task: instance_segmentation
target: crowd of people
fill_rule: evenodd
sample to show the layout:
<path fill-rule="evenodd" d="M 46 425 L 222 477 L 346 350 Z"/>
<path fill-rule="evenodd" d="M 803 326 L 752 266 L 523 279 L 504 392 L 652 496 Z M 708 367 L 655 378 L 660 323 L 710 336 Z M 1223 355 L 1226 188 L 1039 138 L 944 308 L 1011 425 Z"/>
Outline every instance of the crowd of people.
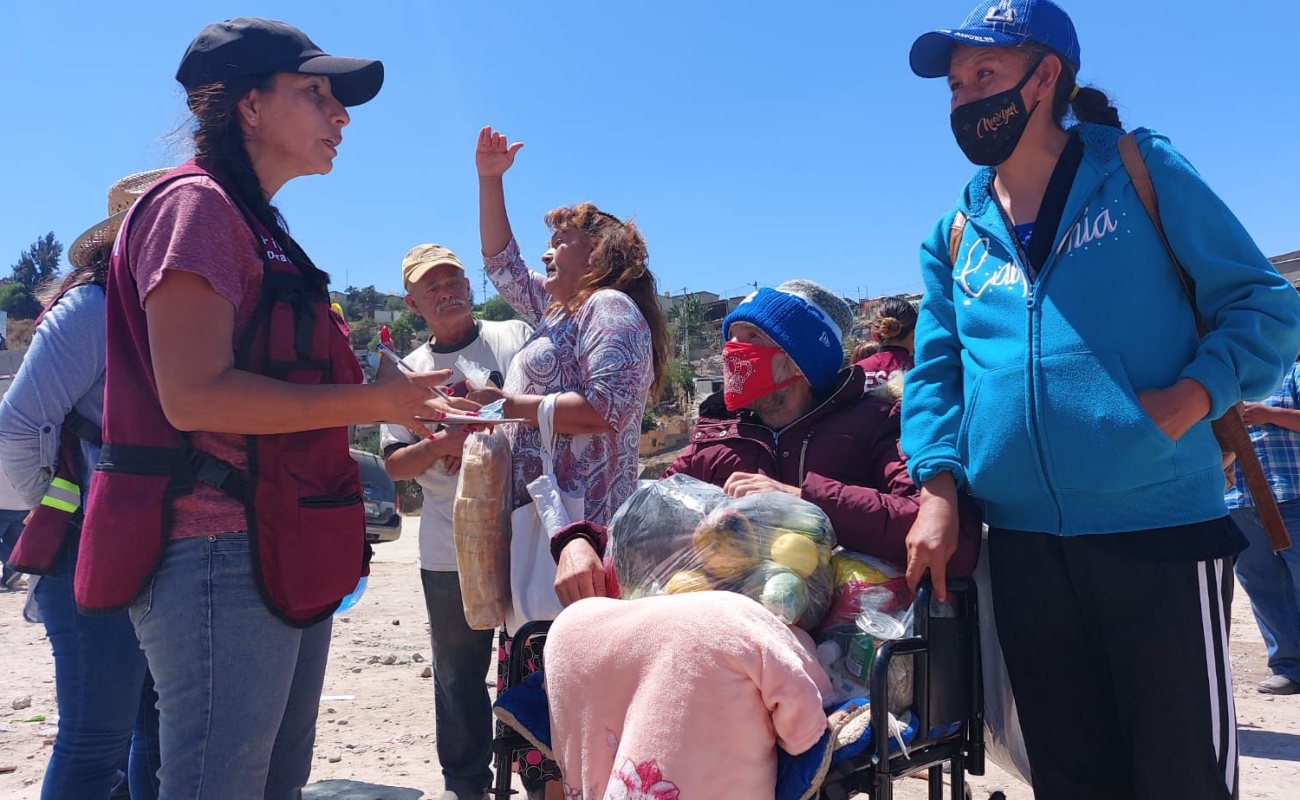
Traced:
<path fill-rule="evenodd" d="M 626 797 L 626 763 L 654 779 L 662 797 L 774 796 L 776 744 L 796 754 L 817 740 L 828 682 L 808 636 L 742 596 L 713 592 L 623 601 L 607 562 L 607 527 L 636 487 L 642 413 L 665 379 L 670 337 L 638 226 L 587 202 L 549 211 L 542 274 L 526 267 L 506 211 L 504 181 L 523 145 L 487 126 L 476 141 L 482 266 L 519 321 L 477 321 L 463 262 L 438 243 L 414 246 L 400 265 L 406 305 L 427 323 L 430 337 L 367 383 L 328 293 L 329 277 L 292 237 L 273 197 L 293 178 L 329 173 L 351 111 L 381 91 L 382 62 L 331 56 L 289 24 L 245 17 L 204 27 L 176 71 L 192 116 L 193 158 L 176 167 L 128 176 L 110 189 L 109 213 L 70 248 L 71 273 L 47 290 L 31 347 L 0 407 L 0 540 L 7 549 L 4 585 L 29 574 L 28 619 L 44 623 L 54 653 L 60 722 L 41 798 L 201 800 L 299 798 L 309 775 L 333 612 L 368 571 L 360 479 L 348 448 L 348 425 L 380 422 L 385 469 L 424 488 L 418 558 L 432 641 L 437 753 L 449 800 L 486 798 L 492 779 L 492 710 L 483 675 L 516 645 L 508 632 L 474 629 L 464 614 L 452 515 L 468 426 L 443 419 L 499 403 L 511 452 L 505 505 L 521 508 L 544 473 L 582 512 L 549 541 L 559 615 L 545 649 L 526 658 L 548 674 L 556 761 L 529 752 L 516 764 L 529 797 Z M 1235 568 L 1264 634 L 1272 673 L 1260 692 L 1300 693 L 1300 568 L 1294 549 L 1275 556 L 1242 475 L 1226 467 L 1210 421 L 1243 411 L 1285 520 L 1300 523 L 1300 295 L 1273 269 L 1241 224 L 1163 135 L 1125 129 L 1105 92 L 1078 82 L 1081 46 L 1068 14 L 1051 0 L 987 0 L 956 27 L 923 34 L 910 50 L 915 75 L 948 80 L 953 135 L 978 172 L 920 247 L 921 303 L 888 297 L 875 308 L 867 342 L 852 348 L 853 310 L 830 290 L 800 277 L 752 293 L 722 322 L 724 390 L 703 401 L 687 447 L 666 472 L 714 485 L 733 498 L 784 492 L 816 505 L 832 523 L 839 545 L 898 567 L 914 590 L 927 577 L 942 601 L 947 579 L 972 573 L 986 535 L 997 624 L 1038 798 L 1236 798 L 1239 782 L 1227 628 Z M 648 627 L 665 657 L 630 661 Z M 1137 148 L 1149 186 L 1123 161 L 1125 148 Z M 1142 192 L 1153 188 L 1161 203 L 1149 219 Z M 692 692 L 711 696 L 706 708 L 678 701 Z M 489 376 L 472 384 L 466 361 Z"/>

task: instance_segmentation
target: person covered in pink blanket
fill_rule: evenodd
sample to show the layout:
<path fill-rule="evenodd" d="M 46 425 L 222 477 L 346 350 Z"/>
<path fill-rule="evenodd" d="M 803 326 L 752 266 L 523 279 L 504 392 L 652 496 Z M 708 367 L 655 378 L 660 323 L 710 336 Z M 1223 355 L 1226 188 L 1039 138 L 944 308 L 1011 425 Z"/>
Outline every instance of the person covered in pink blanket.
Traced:
<path fill-rule="evenodd" d="M 634 600 L 585 599 L 567 608 L 550 630 L 545 653 L 553 748 L 564 777 L 566 797 L 575 800 L 627 799 L 682 800 L 724 797 L 774 797 L 778 746 L 795 756 L 814 746 L 826 727 L 822 698 L 830 686 L 809 637 L 746 597 L 720 592 L 700 592 Z M 689 446 L 664 474 L 684 474 L 718 485 L 732 496 L 771 491 L 786 492 L 818 505 L 831 520 L 841 545 L 901 565 L 905 563 L 905 538 L 917 512 L 917 494 L 898 448 L 899 410 L 895 400 L 865 394 L 862 368 L 844 369 L 843 338 L 853 319 L 846 302 L 811 281 L 793 281 L 755 292 L 724 319 L 724 391 L 704 401 Z M 579 539 L 603 555 L 606 537 L 601 527 L 581 523 L 563 531 L 552 544 L 554 553 Z M 970 574 L 978 555 L 978 527 L 967 525 L 949 574 Z M 610 569 L 604 583 L 614 588 Z"/>

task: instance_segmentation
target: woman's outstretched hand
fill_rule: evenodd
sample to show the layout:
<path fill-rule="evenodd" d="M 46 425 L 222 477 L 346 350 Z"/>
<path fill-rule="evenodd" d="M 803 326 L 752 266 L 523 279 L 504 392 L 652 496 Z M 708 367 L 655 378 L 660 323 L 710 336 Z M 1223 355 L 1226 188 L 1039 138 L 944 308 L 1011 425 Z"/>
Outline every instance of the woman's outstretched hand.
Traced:
<path fill-rule="evenodd" d="M 522 142 L 509 143 L 506 136 L 495 131 L 489 126 L 485 126 L 479 133 L 475 155 L 476 167 L 480 178 L 499 178 L 512 167 L 517 152 L 524 146 Z"/>
<path fill-rule="evenodd" d="M 382 359 L 373 385 L 379 396 L 380 407 L 377 421 L 403 425 L 422 436 L 428 433 L 428 423 L 435 422 L 448 414 L 454 414 L 478 409 L 479 405 L 464 398 L 443 399 L 430 392 L 431 387 L 443 386 L 451 376 L 452 370 L 439 370 L 423 373 L 405 373 L 387 360 Z"/>

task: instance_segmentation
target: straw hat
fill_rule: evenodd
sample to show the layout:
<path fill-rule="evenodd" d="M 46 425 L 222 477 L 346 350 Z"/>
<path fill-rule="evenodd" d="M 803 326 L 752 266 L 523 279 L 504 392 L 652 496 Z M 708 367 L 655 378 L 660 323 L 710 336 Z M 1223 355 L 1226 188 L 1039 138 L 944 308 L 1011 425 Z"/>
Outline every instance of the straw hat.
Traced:
<path fill-rule="evenodd" d="M 129 208 L 161 177 L 174 169 L 167 167 L 134 174 L 118 180 L 108 191 L 107 202 L 109 217 L 84 232 L 73 242 L 68 251 L 68 260 L 74 267 L 83 268 L 91 263 L 95 254 L 104 247 L 111 247 Z"/>

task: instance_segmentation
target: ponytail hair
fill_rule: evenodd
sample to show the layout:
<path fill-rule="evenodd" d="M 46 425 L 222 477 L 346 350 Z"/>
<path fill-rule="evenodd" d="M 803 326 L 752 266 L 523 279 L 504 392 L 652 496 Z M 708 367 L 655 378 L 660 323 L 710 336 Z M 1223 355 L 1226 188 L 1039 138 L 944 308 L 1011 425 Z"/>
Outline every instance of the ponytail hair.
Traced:
<path fill-rule="evenodd" d="M 882 299 L 875 310 L 875 314 L 870 324 L 871 339 L 882 346 L 904 338 L 915 330 L 918 315 L 917 309 L 903 297 L 891 296 Z"/>
<path fill-rule="evenodd" d="M 1123 130 L 1118 111 L 1113 105 L 1111 98 L 1101 89 L 1089 86 L 1078 86 L 1076 69 L 1056 52 L 1038 43 L 1030 42 L 1019 48 L 1027 52 L 1031 63 L 1039 63 L 1048 55 L 1056 55 L 1061 65 L 1061 73 L 1057 81 L 1053 101 L 1052 116 L 1059 127 L 1069 111 L 1078 122 L 1103 125 Z"/>
<path fill-rule="evenodd" d="M 1072 100 L 1067 99 L 1070 109 L 1077 120 L 1082 123 L 1092 123 L 1123 129 L 1117 110 L 1106 93 L 1096 87 L 1077 87 L 1077 91 L 1071 90 Z M 1058 124 L 1064 114 L 1057 115 Z M 1058 99 L 1060 94 L 1058 89 Z"/>

